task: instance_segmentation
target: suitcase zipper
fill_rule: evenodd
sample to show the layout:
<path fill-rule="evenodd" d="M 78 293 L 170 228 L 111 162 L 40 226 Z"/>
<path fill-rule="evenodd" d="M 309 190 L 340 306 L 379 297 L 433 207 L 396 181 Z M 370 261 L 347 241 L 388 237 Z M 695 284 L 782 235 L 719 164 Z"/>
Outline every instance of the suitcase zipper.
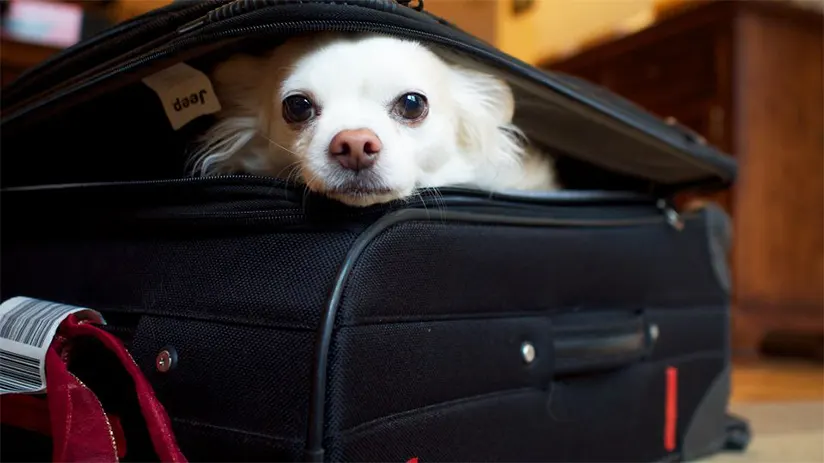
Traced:
<path fill-rule="evenodd" d="M 648 225 L 665 222 L 678 231 L 684 228 L 684 218 L 665 201 L 633 196 L 615 198 L 609 193 L 600 196 L 594 192 L 574 198 L 530 198 L 511 195 L 498 197 L 485 195 L 481 192 L 453 188 L 424 190 L 418 196 L 363 208 L 348 207 L 314 193 L 308 203 L 302 192 L 305 187 L 288 184 L 280 179 L 248 175 L 137 181 L 125 183 L 107 183 L 6 188 L 4 193 L 49 192 L 49 198 L 29 198 L 28 203 L 43 201 L 60 210 L 64 207 L 54 204 L 54 194 L 70 203 L 91 205 L 91 215 L 79 222 L 93 222 L 97 220 L 117 223 L 119 217 L 129 222 L 146 220 L 150 222 L 163 221 L 196 223 L 200 225 L 229 223 L 274 223 L 286 225 L 310 225 L 320 222 L 337 223 L 348 220 L 363 225 L 391 213 L 412 209 L 424 210 L 430 220 L 447 220 L 454 214 L 482 216 L 493 222 L 496 216 L 517 223 L 536 219 L 546 226 L 571 227 L 610 227 Z M 198 191 L 186 191 L 186 196 L 194 196 L 194 202 L 155 208 L 149 203 L 131 205 L 132 201 L 120 201 L 117 213 L 103 214 L 90 202 L 73 194 L 89 194 L 97 198 L 105 197 L 110 199 L 118 193 L 142 199 L 157 195 L 182 197 L 177 191 L 148 193 L 140 187 L 188 185 L 196 186 L 237 187 L 238 200 L 228 196 L 229 190 L 220 190 L 225 209 L 237 208 L 242 210 L 203 210 L 212 196 L 207 190 L 202 190 L 206 202 L 198 201 Z M 649 209 L 649 214 L 640 209 L 634 216 L 621 218 L 604 216 L 597 211 L 617 205 Z M 589 216 L 565 215 L 565 211 L 573 210 L 580 211 L 581 205 L 595 208 Z M 86 215 L 70 206 L 74 219 Z M 252 196 L 256 203 L 253 209 L 248 203 L 242 204 Z M 284 194 L 273 194 L 272 189 L 283 190 Z M 139 188 L 134 193 L 127 191 L 129 187 Z M 111 192 L 104 191 L 106 187 L 118 189 Z M 518 211 L 531 211 L 519 216 Z M 662 213 L 654 214 L 655 207 Z M 34 206 L 41 213 L 43 208 Z"/>
<path fill-rule="evenodd" d="M 264 31 L 283 34 L 327 31 L 340 32 L 360 32 L 405 34 L 417 38 L 438 41 L 458 47 L 467 46 L 460 42 L 419 31 L 400 27 L 357 21 L 306 20 L 300 21 L 235 28 L 206 35 L 179 38 L 161 49 L 125 62 L 91 76 L 82 76 L 73 81 L 71 80 L 59 86 L 50 94 L 36 95 L 32 98 L 12 107 L 9 111 L 10 115 L 3 119 L 3 123 L 12 122 L 17 118 L 40 107 L 70 95 L 101 80 L 130 71 L 137 67 L 175 54 L 186 47 L 202 44 L 221 38 L 230 38 L 239 34 L 249 34 Z M 201 19 L 182 27 L 175 33 L 179 36 L 210 24 Z M 27 102 L 37 99 L 36 103 L 26 106 Z"/>
<path fill-rule="evenodd" d="M 529 191 L 493 192 L 458 186 L 436 188 L 423 188 L 418 191 L 419 195 L 396 201 L 409 205 L 419 201 L 427 202 L 427 205 L 438 206 L 434 202 L 430 204 L 427 200 L 439 201 L 461 199 L 475 201 L 473 205 L 482 205 L 481 200 L 490 204 L 510 203 L 523 205 L 556 206 L 612 204 L 655 204 L 662 210 L 670 204 L 661 198 L 656 204 L 654 197 L 628 192 L 599 191 L 583 190 L 563 190 L 534 194 Z M 122 189 L 155 185 L 160 186 L 169 186 L 190 184 L 202 186 L 221 186 L 243 188 L 264 188 L 268 190 L 277 189 L 286 193 L 277 199 L 300 202 L 306 189 L 305 184 L 289 182 L 276 177 L 247 174 L 225 175 L 202 177 L 189 177 L 166 179 L 137 180 L 122 182 L 98 182 L 21 186 L 0 188 L 2 193 L 49 191 L 61 190 L 69 192 L 90 188 L 117 188 Z M 377 205 L 361 209 L 374 209 L 383 205 Z"/>
<path fill-rule="evenodd" d="M 656 204 L 658 208 L 662 211 L 667 222 L 672 228 L 678 231 L 682 231 L 685 226 L 685 222 L 680 214 L 672 203 L 664 199 L 659 199 Z"/>
<path fill-rule="evenodd" d="M 219 38 L 230 38 L 264 32 L 276 34 L 294 34 L 321 31 L 386 34 L 402 36 L 436 43 L 475 55 L 479 55 L 493 59 L 516 73 L 525 73 L 529 78 L 543 82 L 549 76 L 539 71 L 530 69 L 525 65 L 517 65 L 514 59 L 502 60 L 492 52 L 471 44 L 440 35 L 388 24 L 354 20 L 306 20 L 230 28 L 190 37 L 181 37 L 205 27 L 244 17 L 246 19 L 266 14 L 268 8 L 292 4 L 301 4 L 300 0 L 270 0 L 270 2 L 248 2 L 244 0 L 238 0 L 211 11 L 205 16 L 182 26 L 176 30 L 177 39 L 159 49 L 132 59 L 92 76 L 81 77 L 77 80 L 60 86 L 50 97 L 44 98 L 29 108 L 13 108 L 10 115 L 4 122 L 11 121 L 20 116 L 47 103 L 62 98 L 99 81 L 134 69 L 148 63 L 171 56 L 188 47 L 204 44 Z M 329 0 L 329 3 L 353 3 L 372 10 L 390 12 L 397 3 L 380 0 L 352 0 L 348 2 Z M 721 168 L 707 164 L 707 168 L 722 178 L 726 175 Z M 649 115 L 650 123 L 661 122 L 656 118 Z M 617 111 L 623 109 L 616 105 Z M 624 118 L 631 117 L 623 113 Z M 637 114 L 646 115 L 642 111 Z M 593 102 L 593 106 L 600 106 Z"/>

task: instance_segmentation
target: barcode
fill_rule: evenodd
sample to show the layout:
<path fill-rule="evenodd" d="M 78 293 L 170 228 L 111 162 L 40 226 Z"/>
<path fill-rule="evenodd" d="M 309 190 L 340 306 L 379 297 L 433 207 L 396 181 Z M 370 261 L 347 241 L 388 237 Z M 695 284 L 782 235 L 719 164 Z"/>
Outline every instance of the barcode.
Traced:
<path fill-rule="evenodd" d="M 97 323 L 106 323 L 99 313 L 90 309 L 19 296 L 3 301 L 0 305 L 0 394 L 11 393 L 28 393 L 44 391 L 46 386 L 45 373 L 45 358 L 59 325 L 71 314 L 76 313 L 79 317 Z"/>
<path fill-rule="evenodd" d="M 74 308 L 67 305 L 32 299 L 28 299 L 18 305 L 4 314 L 0 316 L 0 337 L 36 347 L 42 347 L 56 318 Z"/>
<path fill-rule="evenodd" d="M 12 392 L 32 390 L 39 390 L 42 386 L 42 380 L 40 374 L 40 363 L 38 359 L 0 350 L 0 391 L 5 392 Z"/>

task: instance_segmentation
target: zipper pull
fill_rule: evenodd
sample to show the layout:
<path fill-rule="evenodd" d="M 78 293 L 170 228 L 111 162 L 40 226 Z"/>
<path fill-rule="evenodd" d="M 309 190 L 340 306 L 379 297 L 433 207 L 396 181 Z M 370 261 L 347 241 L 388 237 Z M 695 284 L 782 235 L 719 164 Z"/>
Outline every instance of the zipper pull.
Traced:
<path fill-rule="evenodd" d="M 668 125 L 680 131 L 688 141 L 702 145 L 708 145 L 707 141 L 705 137 L 688 127 L 680 123 L 675 117 L 669 116 L 664 119 L 664 122 Z"/>
<path fill-rule="evenodd" d="M 411 8 L 417 11 L 423 11 L 424 7 L 424 0 L 417 0 L 417 2 L 415 6 L 411 6 L 411 4 L 413 0 L 396 0 L 398 4 L 402 5 L 403 6 Z"/>
<path fill-rule="evenodd" d="M 177 35 L 182 35 L 206 25 L 212 22 L 230 18 L 235 15 L 240 14 L 248 10 L 252 9 L 255 5 L 250 5 L 248 0 L 233 0 L 216 7 L 208 12 L 203 16 L 181 26 L 176 31 Z"/>
<path fill-rule="evenodd" d="M 681 231 L 685 228 L 685 223 L 681 215 L 671 203 L 664 199 L 659 199 L 656 204 L 659 209 L 664 213 L 667 222 L 674 230 Z"/>
<path fill-rule="evenodd" d="M 194 20 L 179 27 L 176 31 L 176 35 L 183 35 L 194 30 L 203 26 L 207 23 L 207 17 L 203 17 L 198 19 Z"/>

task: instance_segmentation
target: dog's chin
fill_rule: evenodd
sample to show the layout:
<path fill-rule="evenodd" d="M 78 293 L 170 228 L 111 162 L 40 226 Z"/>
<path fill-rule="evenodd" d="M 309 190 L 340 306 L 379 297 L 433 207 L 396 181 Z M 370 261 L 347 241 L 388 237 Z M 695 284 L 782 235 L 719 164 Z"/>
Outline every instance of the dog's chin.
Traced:
<path fill-rule="evenodd" d="M 361 207 L 365 207 L 377 204 L 385 203 L 402 198 L 404 195 L 401 191 L 389 187 L 379 182 L 353 180 L 331 187 L 325 188 L 321 193 L 333 199 L 350 206 Z"/>
<path fill-rule="evenodd" d="M 358 207 L 364 207 L 386 203 L 399 199 L 403 197 L 401 193 L 391 190 L 380 190 L 376 191 L 358 190 L 341 190 L 337 189 L 324 192 L 326 196 L 349 206 Z"/>
<path fill-rule="evenodd" d="M 322 186 L 315 182 L 315 184 L 309 185 L 309 189 L 342 203 L 350 206 L 359 207 L 365 207 L 385 203 L 405 197 L 409 194 L 398 188 L 393 188 L 378 180 L 368 175 L 361 178 L 355 177 L 344 181 L 332 182 L 325 182 Z"/>

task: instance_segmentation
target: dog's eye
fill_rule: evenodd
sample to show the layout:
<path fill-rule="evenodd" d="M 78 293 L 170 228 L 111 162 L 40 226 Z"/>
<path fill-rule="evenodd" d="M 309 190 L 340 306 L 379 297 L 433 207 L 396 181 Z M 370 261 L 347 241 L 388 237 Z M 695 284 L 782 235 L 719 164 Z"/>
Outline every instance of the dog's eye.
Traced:
<path fill-rule="evenodd" d="M 291 123 L 298 123 L 305 122 L 315 115 L 315 107 L 311 100 L 302 95 L 293 95 L 284 99 L 282 106 L 283 117 L 286 122 Z"/>
<path fill-rule="evenodd" d="M 404 119 L 412 121 L 419 120 L 426 116 L 428 109 L 428 103 L 426 97 L 417 93 L 408 93 L 401 96 L 396 102 L 392 110 L 399 116 Z"/>

